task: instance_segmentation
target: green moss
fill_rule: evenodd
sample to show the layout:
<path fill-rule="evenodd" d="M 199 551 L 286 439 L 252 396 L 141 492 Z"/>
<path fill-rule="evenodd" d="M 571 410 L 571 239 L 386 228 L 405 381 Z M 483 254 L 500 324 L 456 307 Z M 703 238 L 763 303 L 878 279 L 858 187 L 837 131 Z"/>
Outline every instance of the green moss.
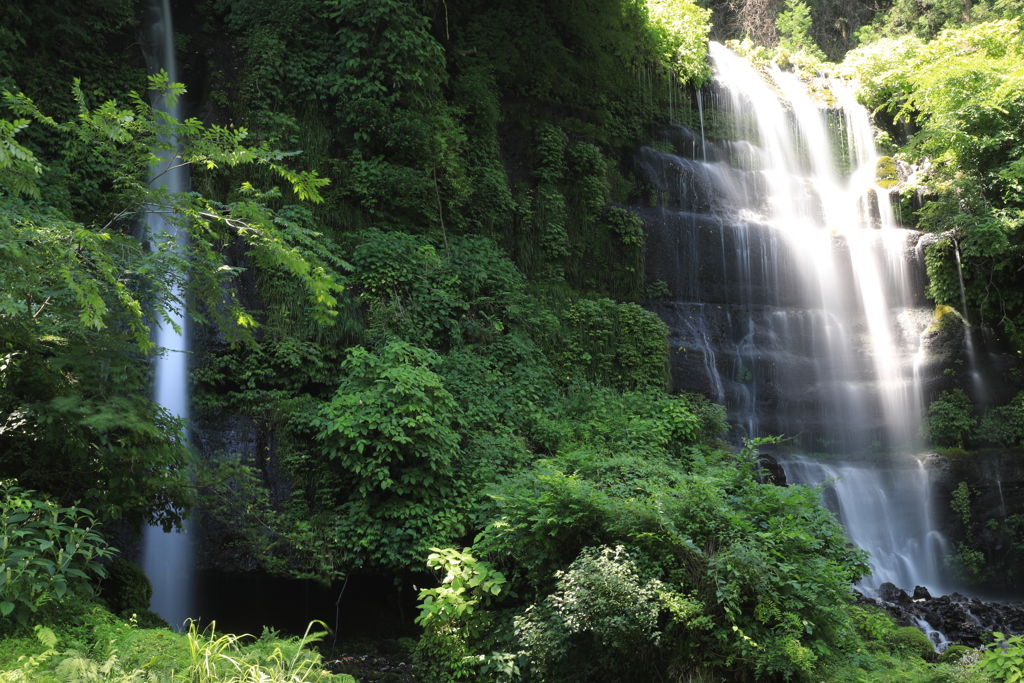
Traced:
<path fill-rule="evenodd" d="M 961 660 L 964 656 L 973 651 L 973 649 L 962 645 L 951 645 L 939 655 L 937 661 L 940 663 L 955 664 Z"/>
<path fill-rule="evenodd" d="M 899 182 L 898 173 L 893 159 L 889 156 L 884 156 L 879 158 L 876 164 L 875 175 L 876 184 L 883 189 L 888 189 L 896 186 Z"/>
<path fill-rule="evenodd" d="M 895 652 L 910 655 L 917 655 L 926 660 L 932 660 L 935 656 L 934 646 L 925 634 L 919 629 L 915 627 L 900 627 L 886 634 L 883 639 Z"/>

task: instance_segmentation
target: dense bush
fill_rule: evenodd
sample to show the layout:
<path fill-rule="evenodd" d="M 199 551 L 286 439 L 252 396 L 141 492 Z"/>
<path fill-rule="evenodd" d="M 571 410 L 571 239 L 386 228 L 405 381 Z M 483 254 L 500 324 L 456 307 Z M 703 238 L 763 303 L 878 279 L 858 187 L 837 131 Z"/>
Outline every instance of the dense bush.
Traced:
<path fill-rule="evenodd" d="M 949 391 L 943 391 L 939 398 L 930 403 L 922 429 L 924 437 L 933 445 L 963 448 L 971 442 L 977 427 L 977 421 L 973 414 L 973 406 L 968 396 L 960 388 Z"/>
<path fill-rule="evenodd" d="M 15 625 L 26 626 L 40 608 L 50 603 L 68 599 L 75 595 L 93 595 L 92 581 L 106 573 L 101 562 L 115 553 L 99 533 L 99 526 L 90 510 L 74 506 L 64 508 L 30 490 L 20 489 L 13 480 L 0 481 L 0 571 L 3 579 L 0 583 L 0 629 L 8 630 Z"/>
<path fill-rule="evenodd" d="M 919 628 L 908 626 L 895 629 L 886 634 L 884 639 L 893 649 L 931 660 L 935 658 L 935 647 L 928 638 Z"/>
<path fill-rule="evenodd" d="M 1024 391 L 1016 395 L 1008 405 L 994 408 L 985 415 L 980 424 L 979 434 L 982 439 L 999 446 L 1014 447 L 1024 446 Z"/>
<path fill-rule="evenodd" d="M 555 592 L 528 608 L 515 621 L 517 641 L 530 658 L 530 670 L 537 680 L 558 681 L 589 681 L 596 676 L 613 678 L 618 681 L 647 681 L 655 670 L 643 665 L 653 662 L 662 634 L 659 628 L 659 616 L 664 611 L 672 613 L 675 618 L 690 620 L 700 615 L 700 604 L 673 591 L 658 580 L 643 577 L 636 563 L 622 546 L 585 549 L 565 572 L 558 571 Z"/>
<path fill-rule="evenodd" d="M 106 576 L 100 587 L 100 595 L 106 602 L 114 613 L 129 616 L 133 612 L 148 610 L 153 591 L 151 582 L 141 568 L 137 564 L 120 558 L 105 566 Z"/>
<path fill-rule="evenodd" d="M 482 656 L 518 666 L 530 681 L 592 680 L 598 670 L 618 680 L 646 680 L 671 671 L 693 676 L 740 670 L 765 679 L 808 674 L 817 664 L 857 646 L 859 613 L 852 611 L 850 585 L 865 569 L 861 551 L 851 550 L 833 517 L 817 505 L 817 493 L 798 486 L 782 488 L 757 484 L 747 461 L 707 446 L 701 419 L 688 402 L 653 404 L 641 394 L 614 398 L 585 390 L 568 401 L 545 438 L 553 455 L 492 488 L 493 520 L 474 545 L 473 554 L 500 568 L 519 597 L 489 608 L 490 640 L 459 639 L 449 650 L 460 652 L 459 665 L 441 656 L 443 646 L 420 652 L 439 681 Z M 434 641 L 445 638 L 445 632 L 434 632 Z M 462 622 L 450 626 L 452 639 Z"/>

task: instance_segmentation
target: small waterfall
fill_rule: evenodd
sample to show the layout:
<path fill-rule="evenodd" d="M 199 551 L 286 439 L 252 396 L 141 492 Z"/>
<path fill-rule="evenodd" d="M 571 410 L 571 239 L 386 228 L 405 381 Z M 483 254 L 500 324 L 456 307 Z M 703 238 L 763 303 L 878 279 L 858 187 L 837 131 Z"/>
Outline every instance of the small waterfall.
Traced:
<path fill-rule="evenodd" d="M 187 619 L 193 616 L 193 569 L 191 541 L 186 524 L 185 532 L 166 533 L 158 526 L 146 527 L 143 543 L 143 568 L 153 585 L 151 608 L 175 628 L 181 628 Z M 155 364 L 154 397 L 156 402 L 178 417 L 187 419 L 189 415 L 188 382 L 188 321 L 183 310 L 172 310 L 170 317 L 180 331 L 164 321 L 158 321 L 153 339 L 161 351 Z M 178 82 L 172 20 L 169 0 L 146 0 L 143 44 L 148 70 L 153 74 L 162 69 L 167 72 L 171 82 Z M 151 167 L 149 172 L 151 187 L 165 187 L 170 194 L 189 190 L 187 168 L 178 164 L 174 153 L 162 153 L 160 161 Z M 148 235 L 172 235 L 180 250 L 187 246 L 187 236 L 171 221 L 166 218 L 167 207 L 151 206 L 145 218 Z M 169 109 L 163 98 L 155 97 L 153 106 L 178 121 L 183 120 L 179 104 Z M 178 299 L 184 294 L 179 287 L 174 289 L 174 294 Z"/>
<path fill-rule="evenodd" d="M 936 653 L 942 653 L 952 644 L 945 634 L 933 627 L 926 619 L 920 618 L 915 618 L 914 620 L 917 627 L 922 630 L 932 643 Z"/>
<path fill-rule="evenodd" d="M 706 143 L 704 119 L 703 94 L 703 89 L 697 89 L 696 94 L 696 99 L 698 107 L 700 126 L 702 158 L 705 163 L 707 162 Z"/>
<path fill-rule="evenodd" d="M 816 460 L 802 456 L 788 456 L 781 460 L 788 480 L 817 486 L 826 485 L 823 495 L 826 505 L 843 525 L 852 541 L 871 552 L 870 564 L 871 572 L 857 587 L 863 591 L 874 590 L 887 581 L 909 590 L 918 585 L 926 586 L 931 594 L 947 594 L 951 589 L 944 575 L 942 560 L 952 550 L 947 540 L 936 530 L 932 497 L 933 475 L 922 460 L 908 458 L 886 463 L 870 461 L 839 463 Z"/>
<path fill-rule="evenodd" d="M 869 117 L 843 82 L 814 78 L 813 89 L 826 94 L 827 106 L 812 98 L 805 83 L 775 67 L 763 74 L 724 47 L 711 44 L 715 80 L 698 104 L 699 121 L 713 120 L 716 135 L 728 130 L 729 139 L 701 138 L 701 149 L 687 155 L 698 133 L 667 131 L 679 154 L 643 149 L 636 158 L 637 170 L 663 197 L 655 207 L 636 207 L 648 231 L 648 278 L 667 282 L 674 301 L 650 305 L 670 327 L 674 386 L 723 398 L 737 436 L 789 435 L 788 449 L 805 455 L 781 455 L 789 480 L 814 485 L 835 479 L 827 489 L 827 503 L 843 522 L 852 540 L 873 554 L 872 573 L 861 586 L 865 591 L 887 581 L 908 589 L 924 584 L 935 593 L 948 589 L 941 560 L 951 549 L 937 530 L 930 494 L 932 477 L 918 457 L 923 407 L 923 342 L 933 311 L 924 295 L 925 273 L 919 233 L 898 227 L 887 192 L 875 184 L 876 154 Z M 808 456 L 830 454 L 827 463 Z"/>
<path fill-rule="evenodd" d="M 980 369 L 978 355 L 974 347 L 972 331 L 969 321 L 965 287 L 964 283 L 959 242 L 953 241 L 962 310 L 964 331 L 965 348 L 968 358 L 968 370 L 971 378 L 974 397 L 979 401 L 984 401 L 987 396 Z"/>

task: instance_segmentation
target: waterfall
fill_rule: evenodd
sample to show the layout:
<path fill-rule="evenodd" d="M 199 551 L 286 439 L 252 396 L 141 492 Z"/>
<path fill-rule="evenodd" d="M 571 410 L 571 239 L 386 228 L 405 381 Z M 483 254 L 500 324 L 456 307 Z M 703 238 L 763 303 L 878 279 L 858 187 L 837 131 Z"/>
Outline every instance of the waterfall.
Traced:
<path fill-rule="evenodd" d="M 659 192 L 658 206 L 637 207 L 648 231 L 648 278 L 667 282 L 673 299 L 650 306 L 669 325 L 674 386 L 723 398 L 736 436 L 791 436 L 780 459 L 791 481 L 819 485 L 833 478 L 825 497 L 855 543 L 873 553 L 872 573 L 861 586 L 868 590 L 887 580 L 910 589 L 917 583 L 937 592 L 946 588 L 941 559 L 950 549 L 939 531 L 930 495 L 932 475 L 919 455 L 924 393 L 921 375 L 924 334 L 933 317 L 924 295 L 925 273 L 917 232 L 897 226 L 887 192 L 875 185 L 876 152 L 869 118 L 843 82 L 818 77 L 809 85 L 773 66 L 766 73 L 714 42 L 710 49 L 716 77 L 699 112 L 719 137 L 706 139 L 699 154 L 668 153 L 645 147 L 636 159 L 639 175 Z M 696 137 L 688 131 L 666 130 L 670 143 Z"/>
<path fill-rule="evenodd" d="M 175 628 L 181 628 L 186 619 L 193 616 L 192 548 L 187 526 L 185 532 L 166 533 L 158 526 L 146 527 L 143 541 L 143 568 L 153 585 L 151 608 Z M 188 320 L 183 310 L 174 309 L 169 316 L 180 331 L 164 321 L 157 321 L 153 339 L 160 351 L 155 364 L 154 400 L 175 415 L 185 419 L 189 417 L 188 394 Z M 172 20 L 169 0 L 146 0 L 143 45 L 148 69 L 152 74 L 162 69 L 167 72 L 171 82 L 178 82 Z M 189 180 L 186 167 L 177 164 L 174 153 L 162 152 L 160 160 L 149 169 L 150 186 L 163 187 L 172 194 L 188 191 Z M 173 235 L 179 249 L 184 249 L 188 238 L 173 222 L 166 220 L 166 207 L 152 206 L 145 217 L 147 233 L 151 235 Z M 168 108 L 163 98 L 154 97 L 153 106 L 178 121 L 182 119 L 180 104 Z M 172 293 L 180 299 L 183 293 L 177 286 Z"/>
<path fill-rule="evenodd" d="M 870 551 L 871 574 L 858 585 L 862 589 L 876 589 L 886 581 L 909 590 L 918 585 L 923 585 L 936 595 L 950 592 L 951 588 L 942 570 L 942 559 L 952 551 L 950 544 L 936 529 L 931 496 L 934 474 L 921 459 L 905 458 L 867 464 L 860 462 L 827 462 L 799 456 L 789 456 L 784 464 L 787 479 L 811 485 L 825 485 L 824 500 L 857 545 Z"/>

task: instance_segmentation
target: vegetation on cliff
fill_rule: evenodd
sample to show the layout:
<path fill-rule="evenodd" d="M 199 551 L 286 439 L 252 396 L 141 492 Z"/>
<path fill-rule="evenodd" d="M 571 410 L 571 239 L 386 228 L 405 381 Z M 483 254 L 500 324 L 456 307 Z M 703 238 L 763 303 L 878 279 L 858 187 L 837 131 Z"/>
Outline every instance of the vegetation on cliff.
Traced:
<path fill-rule="evenodd" d="M 658 291 L 643 274 L 644 234 L 637 216 L 623 207 L 650 194 L 631 172 L 630 156 L 709 75 L 704 51 L 712 13 L 686 0 L 423 0 L 200 0 L 180 4 L 176 42 L 188 91 L 146 72 L 132 39 L 135 19 L 130 2 L 14 3 L 0 10 L 0 253 L 0 476 L 20 479 L 26 508 L 66 515 L 80 502 L 106 525 L 177 524 L 202 497 L 204 526 L 218 542 L 278 573 L 330 583 L 360 572 L 405 576 L 429 563 L 442 582 L 424 591 L 418 664 L 425 680 L 704 680 L 842 679 L 854 668 L 954 676 L 952 667 L 924 673 L 884 617 L 852 604 L 850 586 L 866 569 L 814 491 L 758 484 L 754 443 L 738 455 L 721 441 L 723 410 L 699 396 L 668 394 L 666 326 L 639 305 Z M 1019 345 L 1024 309 L 1018 287 L 1020 27 L 1012 20 L 896 37 L 905 25 L 899 4 L 861 37 L 887 36 L 852 53 L 843 66 L 860 77 L 866 102 L 916 126 L 902 158 L 931 170 L 904 192 L 931 198 L 916 220 L 961 250 L 969 306 L 1002 324 Z M 148 399 L 153 349 L 145 326 L 179 304 L 204 326 L 193 365 L 195 427 L 205 430 L 242 418 L 262 433 L 259 454 L 188 451 L 182 423 Z M 48 603 L 105 572 L 88 556 L 62 590 L 44 563 L 27 571 L 9 551 L 3 561 L 25 576 L 15 597 L 0 603 L 0 626 L 12 634 L 34 621 L 59 620 L 81 644 L 82 667 L 135 676 L 135 660 L 103 648 L 99 634 L 122 627 L 93 605 L 48 613 Z M 819 60 L 820 17 L 838 6 L 794 1 L 768 12 L 771 37 L 785 54 Z M 186 141 L 178 159 L 192 167 L 194 190 L 177 196 L 146 185 L 145 172 L 169 128 Z M 184 256 L 151 235 L 149 249 L 138 245 L 134 222 L 153 205 L 176 214 L 192 240 Z M 929 254 L 936 302 L 956 305 L 947 249 L 940 240 Z M 202 121 L 169 122 L 140 95 L 147 87 L 160 96 L 184 97 Z M 865 20 L 860 8 L 823 52 L 836 58 Z M 984 419 L 1003 420 L 1005 439 L 1019 439 L 1015 402 Z M 41 533 L 23 540 L 46 563 L 53 548 Z M 963 442 L 971 423 L 958 432 L 936 421 L 935 434 Z M 271 667 L 278 641 L 253 661 Z M 107 605 L 125 614 L 132 607 L 108 594 Z"/>

